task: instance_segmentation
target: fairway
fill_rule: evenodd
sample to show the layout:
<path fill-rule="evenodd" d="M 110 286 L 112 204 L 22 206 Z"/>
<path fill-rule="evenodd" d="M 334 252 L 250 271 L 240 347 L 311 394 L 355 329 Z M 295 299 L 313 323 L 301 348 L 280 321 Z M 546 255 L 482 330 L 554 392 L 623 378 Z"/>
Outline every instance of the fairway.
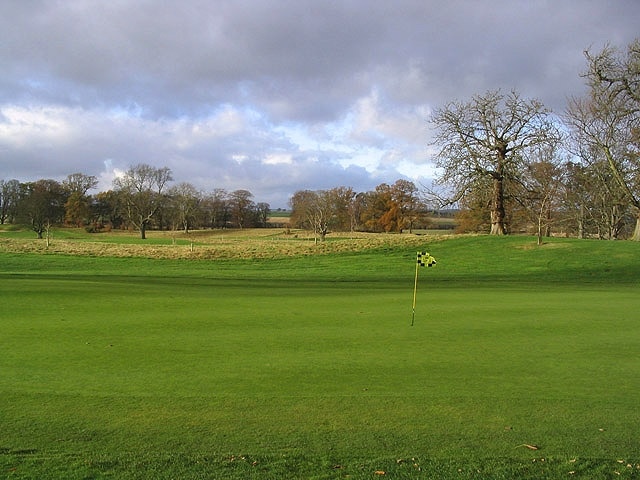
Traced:
<path fill-rule="evenodd" d="M 416 248 L 399 245 L 354 252 L 266 259 L 184 260 L 0 253 L 0 469 L 2 478 L 515 478 L 640 478 L 640 321 L 640 254 L 635 243 L 556 239 L 538 248 L 530 237 L 465 237 L 426 241 L 424 246 L 438 261 L 437 267 L 420 269 L 415 325 L 410 325 Z"/>

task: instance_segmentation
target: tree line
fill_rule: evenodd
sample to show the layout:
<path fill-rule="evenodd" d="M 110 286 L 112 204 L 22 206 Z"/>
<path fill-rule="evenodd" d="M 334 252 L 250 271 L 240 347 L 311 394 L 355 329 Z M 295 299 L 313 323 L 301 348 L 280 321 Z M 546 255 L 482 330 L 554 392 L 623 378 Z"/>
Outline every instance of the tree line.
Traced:
<path fill-rule="evenodd" d="M 434 111 L 429 121 L 434 133 L 435 161 L 439 171 L 435 188 L 418 190 L 411 182 L 399 181 L 392 185 L 381 184 L 372 192 L 357 194 L 348 188 L 340 187 L 325 191 L 299 191 L 291 198 L 292 222 L 314 229 L 321 238 L 332 228 L 374 231 L 401 231 L 428 223 L 426 212 L 452 206 L 458 209 L 457 226 L 459 231 L 486 232 L 497 235 L 515 232 L 535 232 L 540 240 L 554 232 L 575 236 L 608 239 L 629 238 L 640 241 L 640 40 L 634 40 L 624 51 L 610 46 L 597 53 L 585 52 L 587 67 L 583 75 L 588 88 L 584 97 L 570 97 L 566 111 L 556 116 L 538 100 L 522 98 L 518 92 L 489 91 L 466 101 L 453 101 Z"/>
<path fill-rule="evenodd" d="M 489 91 L 465 101 L 453 101 L 434 111 L 429 121 L 435 133 L 432 145 L 438 150 L 435 159 L 439 172 L 434 188 L 419 188 L 407 179 L 377 186 L 372 192 L 357 192 L 345 185 L 326 190 L 299 190 L 290 198 L 290 226 L 314 230 L 321 241 L 330 230 L 384 232 L 397 232 L 429 227 L 431 212 L 447 206 L 457 208 L 457 231 L 488 232 L 497 236 L 513 232 L 535 232 L 539 239 L 553 232 L 576 236 L 608 239 L 627 238 L 640 241 L 640 40 L 635 40 L 624 50 L 609 46 L 597 53 L 585 52 L 587 67 L 583 76 L 589 89 L 584 97 L 569 98 L 566 110 L 557 116 L 536 99 L 525 99 L 517 92 Z M 147 229 L 240 228 L 268 226 L 270 205 L 255 201 L 248 190 L 200 192 L 187 182 L 172 186 L 172 171 L 143 164 L 134 166 L 114 180 L 113 189 L 93 195 L 87 193 L 98 185 L 96 177 L 75 172 L 62 181 L 42 180 L 27 183 L 0 180 L 0 223 L 26 223 L 41 237 L 50 225 L 76 225 L 95 232 L 108 228 L 136 228 L 143 239 Z"/>
<path fill-rule="evenodd" d="M 62 182 L 46 179 L 23 183 L 16 180 L 0 180 L 0 225 L 5 223 L 28 225 L 41 239 L 49 228 L 62 225 L 85 228 L 89 233 L 116 229 L 135 229 L 144 240 L 148 229 L 181 230 L 187 233 L 192 229 L 221 228 L 253 228 L 268 227 L 271 210 L 269 203 L 254 201 L 251 191 L 216 189 L 207 193 L 199 191 L 187 181 L 172 186 L 172 172 L 168 167 L 157 168 L 143 163 L 132 167 L 113 182 L 114 189 L 92 195 L 88 193 L 98 185 L 97 177 L 80 173 L 69 174 Z M 292 208 L 288 225 L 298 228 L 308 228 L 317 231 L 323 240 L 329 230 L 400 231 L 408 226 L 425 227 L 429 221 L 415 183 L 399 179 L 394 185 L 380 184 L 375 191 L 357 194 L 350 187 L 340 187 L 324 191 L 298 191 L 291 197 L 290 204 Z"/>
<path fill-rule="evenodd" d="M 427 211 L 456 206 L 458 231 L 479 232 L 501 235 L 513 232 L 536 233 L 539 241 L 555 232 L 568 235 L 606 239 L 629 238 L 640 242 L 640 40 L 636 40 L 622 50 L 609 46 L 597 53 L 585 52 L 587 67 L 583 75 L 588 87 L 585 97 L 571 97 L 564 113 L 557 116 L 536 99 L 525 99 L 516 91 L 504 93 L 499 90 L 490 91 L 466 101 L 453 101 L 434 111 L 429 121 L 434 133 L 435 161 L 439 171 L 435 188 L 418 190 L 411 182 L 399 181 L 392 185 L 382 184 L 372 192 L 357 194 L 344 186 L 320 192 L 298 191 L 292 198 L 292 221 L 315 230 L 321 239 L 332 228 L 374 231 L 400 231 L 427 224 Z"/>
<path fill-rule="evenodd" d="M 622 50 L 609 46 L 596 53 L 586 51 L 587 68 L 583 75 L 589 89 L 584 97 L 570 97 L 566 110 L 557 117 L 539 101 L 521 98 L 517 92 L 490 91 L 467 102 L 453 102 L 435 111 L 431 119 L 436 135 L 433 143 L 438 149 L 436 164 L 442 171 L 438 184 L 448 187 L 445 195 L 430 192 L 445 203 L 457 203 L 461 209 L 460 221 L 463 228 L 480 229 L 499 235 L 534 225 L 539 238 L 553 228 L 582 237 L 589 236 L 611 239 L 626 237 L 640 241 L 640 41 L 636 40 Z"/>
<path fill-rule="evenodd" d="M 114 229 L 134 229 L 140 232 L 140 236 L 144 239 L 149 228 L 160 229 L 180 229 L 186 232 L 193 228 L 256 227 L 266 226 L 270 208 L 268 204 L 253 201 L 253 194 L 246 190 L 226 191 L 220 188 L 205 194 L 186 182 L 171 186 L 172 172 L 167 167 L 157 168 L 143 163 L 130 168 L 124 175 L 113 180 L 114 189 L 92 195 L 87 192 L 96 187 L 98 182 L 95 176 L 78 173 L 71 174 L 62 182 L 46 179 L 23 183 L 16 180 L 0 181 L 0 224 L 10 223 L 28 225 L 41 239 L 47 229 L 55 225 L 83 227 L 91 233 Z"/>

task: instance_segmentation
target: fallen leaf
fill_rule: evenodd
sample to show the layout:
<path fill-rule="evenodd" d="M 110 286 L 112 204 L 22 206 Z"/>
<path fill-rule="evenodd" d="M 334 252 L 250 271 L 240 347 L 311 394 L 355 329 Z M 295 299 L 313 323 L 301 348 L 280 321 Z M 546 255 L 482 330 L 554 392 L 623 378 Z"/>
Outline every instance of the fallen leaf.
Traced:
<path fill-rule="evenodd" d="M 539 450 L 540 448 L 539 446 L 527 444 L 521 444 L 523 445 L 519 445 L 515 448 L 523 447 L 527 448 L 531 450 Z"/>

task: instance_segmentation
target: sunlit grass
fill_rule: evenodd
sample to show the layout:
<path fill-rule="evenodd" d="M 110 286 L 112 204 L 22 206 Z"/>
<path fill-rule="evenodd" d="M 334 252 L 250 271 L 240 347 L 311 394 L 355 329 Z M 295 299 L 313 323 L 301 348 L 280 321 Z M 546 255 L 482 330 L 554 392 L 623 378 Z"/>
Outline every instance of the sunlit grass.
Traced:
<path fill-rule="evenodd" d="M 639 300 L 640 262 L 636 243 L 557 240 L 536 248 L 534 238 L 464 237 L 444 240 L 421 239 L 420 249 L 428 249 L 438 260 L 437 267 L 420 269 L 415 327 L 410 326 L 416 248 L 412 245 L 388 245 L 357 251 L 306 256 L 205 260 L 129 258 L 0 253 L 1 334 L 0 339 L 0 469 L 12 478 L 380 478 L 464 478 L 638 478 L 637 434 L 640 393 Z"/>

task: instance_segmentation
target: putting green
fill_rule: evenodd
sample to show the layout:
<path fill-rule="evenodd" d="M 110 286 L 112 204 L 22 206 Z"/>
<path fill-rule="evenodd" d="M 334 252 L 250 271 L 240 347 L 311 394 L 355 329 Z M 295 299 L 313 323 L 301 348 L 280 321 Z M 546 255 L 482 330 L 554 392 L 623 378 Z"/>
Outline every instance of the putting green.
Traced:
<path fill-rule="evenodd" d="M 607 266 L 593 267 L 587 251 L 603 258 L 612 245 L 594 241 L 586 251 L 579 241 L 561 242 L 557 248 L 529 249 L 527 239 L 478 238 L 443 241 L 429 246 L 439 265 L 420 271 L 415 326 L 410 327 L 415 251 L 402 248 L 355 254 L 259 261 L 193 262 L 4 254 L 1 273 L 0 400 L 0 468 L 15 478 L 101 478 L 111 476 L 122 478 L 368 478 L 383 473 L 401 478 L 446 478 L 483 472 L 491 478 L 556 478 L 562 474 L 587 478 L 636 478 L 640 365 L 637 281 L 640 262 L 626 243 L 606 255 Z M 503 261 L 473 266 L 479 254 L 503 250 Z"/>

